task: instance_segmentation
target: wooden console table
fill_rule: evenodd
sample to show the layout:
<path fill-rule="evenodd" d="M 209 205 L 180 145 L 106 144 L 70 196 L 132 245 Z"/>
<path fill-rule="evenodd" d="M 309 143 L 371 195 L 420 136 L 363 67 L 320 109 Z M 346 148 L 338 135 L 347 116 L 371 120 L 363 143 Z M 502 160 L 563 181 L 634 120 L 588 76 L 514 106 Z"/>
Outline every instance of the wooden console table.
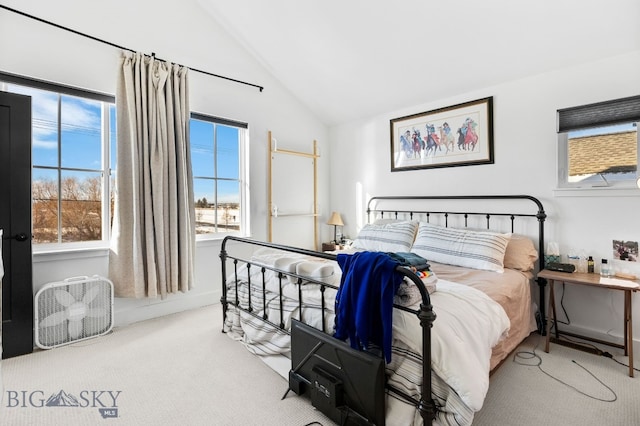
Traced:
<path fill-rule="evenodd" d="M 547 279 L 549 283 L 549 304 L 545 350 L 548 354 L 550 340 L 561 344 L 564 342 L 559 340 L 561 334 L 567 335 L 614 347 L 624 349 L 624 355 L 629 357 L 629 376 L 634 378 L 633 357 L 632 307 L 632 292 L 640 291 L 640 281 L 636 280 L 627 280 L 614 277 L 608 278 L 602 277 L 598 274 L 590 273 L 570 273 L 547 270 L 543 270 L 538 273 L 538 277 Z M 555 302 L 554 283 L 557 281 L 577 285 L 584 285 L 612 290 L 619 290 L 624 291 L 624 343 L 623 345 L 563 331 L 560 331 L 556 320 L 557 319 Z M 551 338 L 551 327 L 553 322 L 556 322 L 555 329 L 555 338 Z"/>

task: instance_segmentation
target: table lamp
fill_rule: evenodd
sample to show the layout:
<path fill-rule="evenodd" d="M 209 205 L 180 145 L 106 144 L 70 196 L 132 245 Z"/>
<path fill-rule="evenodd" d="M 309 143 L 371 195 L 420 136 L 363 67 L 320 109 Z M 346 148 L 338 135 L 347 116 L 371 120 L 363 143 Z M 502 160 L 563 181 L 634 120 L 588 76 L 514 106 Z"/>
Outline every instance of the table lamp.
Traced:
<path fill-rule="evenodd" d="M 339 213 L 334 211 L 328 221 L 327 224 L 335 226 L 334 227 L 334 238 L 333 242 L 337 244 L 337 226 L 344 226 L 341 216 Z"/>

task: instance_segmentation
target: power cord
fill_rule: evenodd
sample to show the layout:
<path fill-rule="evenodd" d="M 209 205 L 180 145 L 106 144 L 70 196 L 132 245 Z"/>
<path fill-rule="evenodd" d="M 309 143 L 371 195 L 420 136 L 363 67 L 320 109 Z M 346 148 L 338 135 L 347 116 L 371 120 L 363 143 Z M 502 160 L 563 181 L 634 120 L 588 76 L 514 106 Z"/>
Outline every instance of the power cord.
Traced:
<path fill-rule="evenodd" d="M 564 304 L 564 300 L 566 289 L 565 285 L 567 284 L 563 281 L 562 290 L 563 290 L 562 295 L 560 301 L 560 305 L 567 321 L 566 323 L 558 321 L 559 322 L 570 326 L 571 322 L 565 307 Z"/>
<path fill-rule="evenodd" d="M 620 365 L 628 368 L 630 366 L 614 358 L 614 355 L 606 351 L 604 351 L 595 345 L 588 342 L 575 340 L 569 338 L 562 334 L 561 339 L 566 340 L 572 343 L 579 345 L 587 346 L 593 348 L 595 354 L 602 356 L 606 358 L 609 358 Z M 640 372 L 640 369 L 634 367 L 633 369 Z"/>
<path fill-rule="evenodd" d="M 540 343 L 540 338 L 532 351 L 519 351 L 514 354 L 513 362 L 514 362 L 520 365 L 530 366 L 534 366 L 547 376 L 556 381 L 572 389 L 580 394 L 592 399 L 604 402 L 613 402 L 617 400 L 617 395 L 613 389 L 607 385 L 586 368 L 574 360 L 572 360 L 572 363 L 576 364 L 594 378 L 599 383 L 613 394 L 613 399 L 605 399 L 590 395 L 563 381 L 549 373 L 542 368 L 542 358 L 536 353 L 536 349 Z M 519 361 L 522 360 L 534 360 L 537 361 L 533 364 Z"/>
<path fill-rule="evenodd" d="M 562 286 L 562 294 L 560 297 L 560 307 L 562 310 L 566 319 L 566 323 L 565 321 L 558 320 L 556 317 L 552 322 L 552 330 L 555 329 L 557 323 L 568 325 L 570 325 L 571 321 L 564 305 L 565 288 L 565 284 L 563 281 Z M 546 321 L 549 321 L 548 317 Z"/>
<path fill-rule="evenodd" d="M 611 359 L 618 364 L 627 368 L 629 368 L 629 365 L 622 362 L 614 358 L 613 355 L 608 352 L 602 352 L 602 356 L 606 357 Z M 640 369 L 633 367 L 633 370 L 638 371 L 640 372 Z"/>
<path fill-rule="evenodd" d="M 552 322 L 551 327 L 551 331 L 555 330 L 557 326 L 557 322 L 558 323 L 566 325 L 571 325 L 571 321 L 564 305 L 565 288 L 565 284 L 563 281 L 562 286 L 562 294 L 560 297 L 560 306 L 564 315 L 566 319 L 566 321 L 562 321 L 555 318 L 551 320 L 547 318 L 547 321 L 551 321 Z"/>

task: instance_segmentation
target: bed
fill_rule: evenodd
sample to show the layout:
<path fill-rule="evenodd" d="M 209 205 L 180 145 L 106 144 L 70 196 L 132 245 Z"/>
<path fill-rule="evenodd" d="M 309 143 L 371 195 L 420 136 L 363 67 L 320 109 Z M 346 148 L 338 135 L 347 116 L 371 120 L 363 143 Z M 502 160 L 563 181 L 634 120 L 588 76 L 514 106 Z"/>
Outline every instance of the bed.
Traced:
<path fill-rule="evenodd" d="M 367 207 L 367 221 L 350 247 L 336 252 L 324 253 L 237 237 L 227 237 L 221 247 L 223 331 L 243 344 L 286 378 L 290 368 L 290 327 L 294 318 L 329 334 L 333 334 L 336 316 L 335 301 L 344 280 L 341 265 L 358 253 L 413 253 L 427 260 L 431 271 L 428 277 L 421 277 L 409 268 L 398 265 L 396 272 L 404 277 L 393 301 L 393 331 L 390 360 L 386 365 L 386 424 L 432 424 L 471 425 L 475 411 L 480 411 L 488 389 L 490 373 L 533 331 L 545 329 L 537 318 L 544 318 L 544 281 L 538 282 L 540 310 L 536 308 L 532 292 L 535 272 L 544 268 L 544 257 L 537 254 L 544 245 L 544 226 L 546 215 L 540 200 L 528 195 L 485 195 L 479 196 L 391 196 L 370 198 Z"/>

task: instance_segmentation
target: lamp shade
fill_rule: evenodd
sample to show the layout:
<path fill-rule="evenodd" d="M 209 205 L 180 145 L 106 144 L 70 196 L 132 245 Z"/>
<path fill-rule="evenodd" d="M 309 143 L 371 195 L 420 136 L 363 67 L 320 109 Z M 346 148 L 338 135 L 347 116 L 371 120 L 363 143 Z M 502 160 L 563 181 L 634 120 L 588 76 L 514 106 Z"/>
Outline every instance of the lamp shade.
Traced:
<path fill-rule="evenodd" d="M 329 225 L 340 226 L 344 226 L 341 216 L 338 212 L 332 212 L 332 214 L 327 223 Z"/>

